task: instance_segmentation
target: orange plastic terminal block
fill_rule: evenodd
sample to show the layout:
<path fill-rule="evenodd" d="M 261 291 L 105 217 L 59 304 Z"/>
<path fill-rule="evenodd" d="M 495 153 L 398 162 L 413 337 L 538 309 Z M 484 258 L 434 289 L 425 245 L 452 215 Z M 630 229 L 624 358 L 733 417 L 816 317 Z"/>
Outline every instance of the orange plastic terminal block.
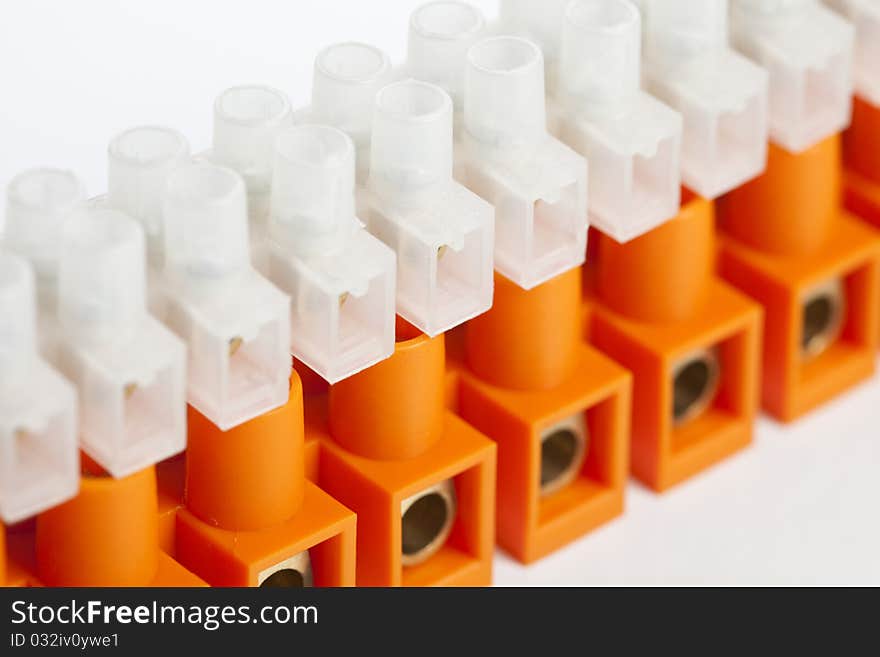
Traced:
<path fill-rule="evenodd" d="M 444 407 L 445 335 L 430 338 L 398 319 L 396 348 L 392 357 L 332 386 L 327 397 L 314 400 L 307 414 L 308 437 L 320 443 L 319 484 L 358 514 L 357 584 L 361 586 L 483 586 L 491 583 L 495 503 L 495 445 Z"/>
<path fill-rule="evenodd" d="M 156 471 L 158 495 L 158 532 L 160 549 L 173 557 L 175 556 L 176 533 L 176 520 L 177 512 L 184 507 L 184 496 L 186 456 L 184 452 L 156 464 Z"/>
<path fill-rule="evenodd" d="M 33 577 L 29 578 L 26 570 L 19 565 L 11 553 L 13 550 L 14 535 L 7 541 L 6 533 L 14 531 L 0 523 L 0 587 L 11 587 L 34 586 L 39 584 L 33 572 L 33 568 L 30 569 Z M 33 540 L 31 536 L 29 543 L 32 549 Z"/>
<path fill-rule="evenodd" d="M 880 229 L 880 107 L 856 95 L 854 100 L 852 125 L 844 134 L 844 156 L 845 170 L 844 174 L 845 204 L 848 209 Z"/>
<path fill-rule="evenodd" d="M 873 374 L 880 329 L 877 322 L 880 303 L 880 240 L 873 230 L 841 210 L 840 135 L 831 136 L 799 154 L 792 154 L 771 143 L 767 172 L 719 201 L 720 274 L 764 306 L 766 315 L 763 358 L 763 404 L 766 410 L 783 421 L 791 421 Z"/>
<path fill-rule="evenodd" d="M 463 361 L 456 364 L 459 371 L 458 412 L 467 421 L 494 440 L 498 447 L 497 498 L 497 532 L 499 544 L 523 563 L 535 561 L 622 513 L 628 458 L 631 374 L 581 340 L 581 269 L 575 268 L 527 291 L 496 272 L 494 306 L 489 312 L 470 321 L 466 326 Z"/>
<path fill-rule="evenodd" d="M 713 203 L 684 191 L 684 205 L 677 216 L 648 233 L 623 245 L 596 231 L 596 262 L 589 270 L 586 300 L 587 330 L 592 343 L 630 370 L 634 374 L 631 457 L 631 470 L 638 479 L 659 492 L 667 489 L 750 444 L 757 409 L 759 349 L 762 314 L 758 305 L 713 275 L 715 250 Z"/>
<path fill-rule="evenodd" d="M 222 431 L 192 407 L 189 412 L 189 440 L 186 462 L 185 507 L 176 513 L 176 557 L 214 586 L 300 587 L 305 586 L 354 586 L 356 518 L 352 512 L 304 477 L 303 391 L 299 376 L 293 372 L 288 403 L 227 431 Z"/>
<path fill-rule="evenodd" d="M 35 534 L 24 530 L 12 537 L 17 546 L 16 553 L 29 576 L 29 584 L 42 584 L 48 586 L 89 586 L 182 587 L 205 586 L 205 582 L 160 550 L 158 538 L 157 489 L 155 467 L 151 466 L 121 479 L 114 479 L 88 458 L 84 456 L 80 492 L 74 499 L 37 515 Z"/>

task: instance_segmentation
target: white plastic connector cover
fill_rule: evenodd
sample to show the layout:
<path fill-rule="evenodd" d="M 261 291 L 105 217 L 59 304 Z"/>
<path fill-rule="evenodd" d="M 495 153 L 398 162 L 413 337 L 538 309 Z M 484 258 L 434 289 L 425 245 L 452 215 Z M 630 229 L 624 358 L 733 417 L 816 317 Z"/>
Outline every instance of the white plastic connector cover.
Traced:
<path fill-rule="evenodd" d="M 352 140 L 343 132 L 330 126 L 304 125 L 283 132 L 276 141 L 274 174 L 270 210 L 270 237 L 269 278 L 291 297 L 290 322 L 290 353 L 332 384 L 392 355 L 395 341 L 395 308 L 396 258 L 392 250 L 365 230 L 355 216 L 355 150 Z"/>
<path fill-rule="evenodd" d="M 20 173 L 9 184 L 6 191 L 6 225 L 2 236 L 3 247 L 26 258 L 34 268 L 41 305 L 54 307 L 57 282 L 57 271 L 61 245 L 60 235 L 64 224 L 74 210 L 85 201 L 85 187 L 72 171 L 52 168 L 37 168 Z"/>
<path fill-rule="evenodd" d="M 162 204 L 169 173 L 190 159 L 190 147 L 185 137 L 175 129 L 159 126 L 139 126 L 126 131 L 111 139 L 108 150 L 108 191 L 106 201 L 108 207 L 118 210 L 137 220 L 144 229 L 147 241 L 149 264 L 154 267 L 161 267 L 161 258 L 164 246 L 163 235 Z"/>
<path fill-rule="evenodd" d="M 825 0 L 826 4 L 832 7 L 853 23 L 856 31 L 855 42 L 855 86 L 857 94 L 873 105 L 880 106 L 880 2 L 876 0 Z"/>
<path fill-rule="evenodd" d="M 284 93 L 270 87 L 258 85 L 246 85 L 230 88 L 221 93 L 215 101 L 211 160 L 218 165 L 229 168 L 239 173 L 245 181 L 248 199 L 248 211 L 251 221 L 251 230 L 262 230 L 264 236 L 267 221 L 273 162 L 273 146 L 278 134 L 293 123 L 290 103 Z"/>
<path fill-rule="evenodd" d="M 546 125 L 543 59 L 539 47 L 525 38 L 502 36 L 482 40 L 470 49 L 465 77 L 464 131 L 463 135 L 465 180 L 468 187 L 495 206 L 495 270 L 525 289 L 530 289 L 584 262 L 588 227 L 587 206 L 587 164 L 584 158 L 549 134 Z"/>
<path fill-rule="evenodd" d="M 355 144 L 357 180 L 359 184 L 364 185 L 369 174 L 370 158 L 370 142 L 376 93 L 392 80 L 393 74 L 390 59 L 382 50 L 368 44 L 356 42 L 345 42 L 328 46 L 319 53 L 315 60 L 311 101 L 311 105 L 297 114 L 297 123 L 325 124 L 338 128 L 350 136 Z"/>
<path fill-rule="evenodd" d="M 407 53 L 407 73 L 414 78 L 435 84 L 447 91 L 452 99 L 456 115 L 461 112 L 463 105 L 463 84 L 467 53 L 470 48 L 485 32 L 486 24 L 482 13 L 471 4 L 455 0 L 436 0 L 422 5 L 413 12 L 410 18 Z"/>
<path fill-rule="evenodd" d="M 627 0 L 573 0 L 566 9 L 560 54 L 558 100 L 560 107 L 559 137 L 588 159 L 590 176 L 590 224 L 620 242 L 626 242 L 656 227 L 677 214 L 680 201 L 680 157 L 682 126 L 682 116 L 640 89 L 640 56 L 641 22 L 637 8 Z"/>
<path fill-rule="evenodd" d="M 854 42 L 854 30 L 850 24 L 816 0 L 731 0 L 731 38 L 735 47 L 766 69 L 770 79 L 769 102 L 770 137 L 777 144 L 794 153 L 800 152 L 847 127 L 851 119 L 853 85 L 852 80 L 852 57 Z"/>
<path fill-rule="evenodd" d="M 406 80 L 386 86 L 376 96 L 367 200 L 367 226 L 370 231 L 397 253 L 397 313 L 428 335 L 435 336 L 487 310 L 491 305 L 493 293 L 493 209 L 487 202 L 453 180 L 453 106 L 450 96 L 438 86 L 413 80 Z"/>
<path fill-rule="evenodd" d="M 123 477 L 184 450 L 186 440 L 185 349 L 181 341 L 147 313 L 145 299 L 145 237 L 138 222 L 119 211 L 103 208 L 86 208 L 65 223 L 59 273 L 58 318 L 63 337 L 59 358 L 60 368 L 78 389 L 80 406 L 80 440 L 82 449 L 115 477 Z"/>
<path fill-rule="evenodd" d="M 79 450 L 77 440 L 77 418 L 76 397 L 73 387 L 41 359 L 37 351 L 35 282 L 31 266 L 23 257 L 0 251 L 0 519 L 10 525 L 65 501 L 75 495 L 79 481 Z"/>
<path fill-rule="evenodd" d="M 641 0 L 643 27 L 643 62 L 648 90 L 683 115 L 682 163 L 682 180 L 687 187 L 705 198 L 714 199 L 759 175 L 765 169 L 767 156 L 767 107 L 768 79 L 765 71 L 729 47 L 727 37 L 727 0 Z"/>
<path fill-rule="evenodd" d="M 165 322 L 188 344 L 188 401 L 222 430 L 227 430 L 286 403 L 289 391 L 290 359 L 289 298 L 254 270 L 250 263 L 245 184 L 241 176 L 230 169 L 206 163 L 193 163 L 179 168 L 171 174 L 164 203 L 165 241 L 164 287 L 167 293 Z"/>
<path fill-rule="evenodd" d="M 563 15 L 570 0 L 542 0 L 538 2 L 534 0 L 501 0 L 498 33 L 523 36 L 537 44 L 543 53 L 545 65 L 545 81 L 549 95 L 555 95 L 557 91 L 557 76 L 561 51 L 561 42 L 560 37 L 563 26 Z"/>

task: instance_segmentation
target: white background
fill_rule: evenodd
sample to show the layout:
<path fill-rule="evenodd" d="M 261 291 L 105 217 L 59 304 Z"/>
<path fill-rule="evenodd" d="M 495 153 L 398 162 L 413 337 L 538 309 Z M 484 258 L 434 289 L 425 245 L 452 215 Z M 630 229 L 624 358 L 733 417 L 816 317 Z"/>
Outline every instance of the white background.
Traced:
<path fill-rule="evenodd" d="M 76 170 L 92 195 L 105 191 L 105 148 L 110 137 L 128 127 L 146 123 L 168 124 L 187 134 L 195 152 L 209 146 L 213 97 L 226 87 L 246 83 L 266 83 L 288 92 L 295 107 L 308 100 L 313 58 L 322 46 L 347 39 L 367 41 L 384 48 L 397 64 L 403 60 L 408 15 L 420 0 L 247 1 L 131 0 L 0 0 L 0 187 L 25 168 L 47 164 Z M 503 585 L 651 584 L 880 583 L 880 382 L 876 379 L 792 426 L 781 426 L 762 418 L 753 447 L 660 497 L 632 483 L 623 517 L 535 565 L 525 569 L 500 553 L 496 563 L 496 583 Z M 490 17 L 497 14 L 496 2 L 476 2 Z"/>

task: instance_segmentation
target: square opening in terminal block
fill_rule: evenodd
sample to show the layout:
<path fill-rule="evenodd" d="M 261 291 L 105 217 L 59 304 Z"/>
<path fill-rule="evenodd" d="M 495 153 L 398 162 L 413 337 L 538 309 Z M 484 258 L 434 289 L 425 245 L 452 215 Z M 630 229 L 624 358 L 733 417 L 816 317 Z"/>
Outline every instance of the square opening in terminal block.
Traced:
<path fill-rule="evenodd" d="M 494 256 L 496 270 L 525 289 L 530 289 L 583 263 L 586 245 L 587 223 L 587 170 L 583 159 L 556 139 L 546 138 L 527 171 L 515 171 L 470 157 L 464 158 L 461 175 L 467 186 L 495 206 L 495 233 Z"/>
<path fill-rule="evenodd" d="M 188 401 L 224 431 L 284 404 L 288 396 L 290 368 L 289 298 L 253 270 L 248 269 L 241 278 L 230 284 L 215 296 L 189 296 L 184 287 L 167 286 L 168 291 L 166 322 L 188 345 Z"/>
<path fill-rule="evenodd" d="M 672 410 L 672 421 L 669 450 L 672 459 L 679 456 L 686 458 L 689 449 L 698 449 L 703 441 L 709 443 L 717 437 L 719 428 L 747 417 L 754 412 L 754 400 L 748 398 L 754 391 L 753 383 L 748 380 L 748 341 L 751 337 L 745 332 L 738 332 L 717 342 L 685 353 L 671 356 L 667 370 L 668 393 Z"/>
<path fill-rule="evenodd" d="M 218 528 L 201 521 L 184 507 L 177 512 L 176 541 L 176 559 L 213 586 L 258 587 L 284 587 L 293 588 L 312 585 L 322 587 L 354 586 L 355 580 L 355 515 L 312 483 L 306 480 L 303 505 L 293 518 L 279 525 L 257 531 L 231 531 Z"/>
<path fill-rule="evenodd" d="M 77 418 L 75 393 L 72 388 L 42 361 L 37 361 L 31 373 L 32 387 L 11 407 L 0 406 L 0 504 L 0 517 L 4 523 L 12 524 L 65 501 L 76 493 L 79 483 L 79 463 L 77 445 Z"/>
<path fill-rule="evenodd" d="M 632 411 L 631 472 L 653 490 L 664 491 L 729 456 L 750 443 L 757 410 L 762 313 L 758 305 L 718 279 L 711 279 L 708 292 L 709 303 L 691 318 L 677 322 L 652 324 L 633 320 L 613 312 L 590 293 L 587 300 L 590 322 L 588 330 L 593 344 L 632 372 L 634 381 Z"/>
<path fill-rule="evenodd" d="M 777 257 L 756 251 L 720 233 L 720 273 L 730 282 L 764 306 L 765 313 L 762 398 L 765 409 L 784 421 L 794 420 L 873 374 L 880 331 L 880 241 L 871 229 L 846 215 L 839 220 L 823 249 L 799 259 L 794 267 L 791 258 Z"/>
<path fill-rule="evenodd" d="M 857 267 L 844 270 L 829 279 L 802 291 L 799 295 L 801 314 L 801 320 L 798 324 L 801 349 L 800 365 L 797 370 L 797 383 L 806 390 L 814 387 L 824 374 L 834 368 L 839 361 L 849 355 L 873 351 L 876 341 L 872 333 L 870 321 L 871 307 L 875 300 L 871 295 L 877 291 L 872 277 L 878 276 L 871 263 L 860 263 Z"/>
<path fill-rule="evenodd" d="M 291 353 L 331 384 L 364 369 L 389 356 L 394 349 L 395 284 L 396 259 L 393 252 L 366 231 L 357 230 L 345 251 L 302 259 L 273 247 L 270 258 L 270 278 L 291 294 Z"/>
<path fill-rule="evenodd" d="M 542 558 L 622 513 L 628 460 L 631 377 L 624 369 L 594 349 L 583 344 L 579 350 L 573 374 L 555 389 L 536 391 L 517 391 L 501 388 L 482 381 L 465 367 L 459 367 L 459 413 L 467 421 L 495 441 L 498 447 L 497 494 L 497 534 L 499 544 L 519 560 L 528 563 Z"/>
<path fill-rule="evenodd" d="M 590 163 L 590 224 L 621 243 L 626 242 L 661 224 L 676 214 L 680 200 L 680 157 L 682 122 L 678 114 L 650 96 L 640 92 L 627 115 L 606 122 L 575 115 L 566 117 L 560 123 L 559 134 L 565 141 L 587 157 Z"/>
<path fill-rule="evenodd" d="M 451 182 L 431 202 L 430 207 L 406 208 L 381 204 L 374 199 L 370 201 L 368 213 L 369 231 L 394 250 L 397 255 L 397 312 L 429 336 L 435 336 L 487 310 L 491 305 L 493 285 L 493 213 L 490 205 L 457 183 Z"/>
<path fill-rule="evenodd" d="M 167 329 L 151 317 L 145 317 L 138 329 L 138 334 L 132 340 L 95 346 L 69 345 L 62 350 L 59 365 L 79 390 L 80 442 L 83 450 L 116 478 L 121 478 L 180 452 L 186 446 L 185 351 L 183 344 Z"/>
<path fill-rule="evenodd" d="M 358 586 L 485 586 L 491 582 L 495 496 L 495 448 L 491 442 L 456 416 L 446 413 L 444 434 L 433 447 L 413 458 L 394 461 L 378 461 L 357 456 L 340 447 L 329 435 L 326 420 L 325 400 L 316 400 L 322 408 L 313 413 L 307 424 L 307 442 L 319 442 L 321 449 L 319 468 L 319 484 L 358 515 L 357 582 Z"/>

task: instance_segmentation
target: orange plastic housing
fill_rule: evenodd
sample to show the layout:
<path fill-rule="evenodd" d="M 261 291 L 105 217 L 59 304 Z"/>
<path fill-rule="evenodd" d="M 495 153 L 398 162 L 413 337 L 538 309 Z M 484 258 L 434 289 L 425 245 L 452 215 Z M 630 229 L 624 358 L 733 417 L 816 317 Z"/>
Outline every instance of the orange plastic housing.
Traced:
<path fill-rule="evenodd" d="M 180 561 L 214 586 L 258 586 L 260 574 L 307 550 L 309 554 L 316 586 L 349 586 L 354 584 L 355 532 L 356 519 L 353 513 L 304 477 L 303 395 L 299 375 L 292 375 L 289 402 L 283 406 L 228 431 L 223 432 L 193 408 L 189 415 L 189 442 L 186 461 L 185 506 L 176 513 L 175 554 Z"/>
<path fill-rule="evenodd" d="M 491 583 L 495 498 L 495 445 L 444 407 L 444 335 L 431 339 L 402 322 L 398 323 L 398 341 L 393 356 L 331 387 L 329 395 L 310 404 L 307 416 L 308 440 L 320 442 L 319 485 L 357 513 L 357 584 L 363 586 L 484 586 Z M 458 505 L 449 537 L 438 551 L 421 564 L 407 566 L 402 565 L 402 503 L 408 498 L 447 480 L 452 480 Z"/>
<path fill-rule="evenodd" d="M 719 270 L 723 277 L 764 306 L 766 317 L 764 332 L 762 397 L 764 409 L 783 421 L 792 421 L 874 373 L 877 344 L 880 337 L 880 241 L 876 232 L 840 209 L 840 136 L 833 136 L 801 154 L 793 155 L 771 143 L 766 174 L 726 196 L 719 204 L 720 249 Z M 801 347 L 803 332 L 803 298 L 812 289 L 823 282 L 840 280 L 847 304 L 839 338 L 815 358 L 803 357 Z"/>
<path fill-rule="evenodd" d="M 41 586 L 36 574 L 36 567 L 34 561 L 34 527 L 30 526 L 23 530 L 17 531 L 13 528 L 4 528 L 0 523 L 0 587 L 14 587 Z M 4 549 L 4 540 L 6 544 Z"/>
<path fill-rule="evenodd" d="M 156 467 L 156 471 L 158 495 L 158 525 L 159 545 L 160 549 L 171 556 L 175 556 L 176 530 L 176 520 L 177 512 L 184 507 L 184 494 L 186 459 L 185 452 L 158 463 Z"/>
<path fill-rule="evenodd" d="M 467 323 L 462 352 L 450 358 L 458 374 L 458 413 L 469 423 L 494 440 L 498 448 L 497 497 L 497 535 L 500 546 L 525 564 L 543 557 L 622 513 L 628 453 L 631 378 L 629 373 L 602 354 L 583 343 L 580 338 L 581 272 L 576 268 L 527 292 L 496 273 L 493 309 Z M 585 416 L 588 440 L 586 459 L 573 480 L 550 495 L 541 496 L 541 434 L 562 420 L 581 414 Z"/>
<path fill-rule="evenodd" d="M 623 245 L 596 231 L 595 260 L 586 277 L 586 330 L 593 344 L 633 373 L 631 471 L 639 480 L 660 492 L 692 476 L 749 444 L 757 409 L 759 348 L 762 314 L 759 306 L 711 274 L 714 266 L 713 203 L 686 193 L 683 207 L 676 217 L 645 235 Z M 721 369 L 718 390 L 708 407 L 694 419 L 677 425 L 672 418 L 674 365 L 695 351 L 716 348 Z"/>
<path fill-rule="evenodd" d="M 153 466 L 120 480 L 95 472 L 83 475 L 79 493 L 74 499 L 44 512 L 37 517 L 35 534 L 24 532 L 16 537 L 17 555 L 32 584 L 39 583 L 49 586 L 134 586 L 181 587 L 204 586 L 204 582 L 160 550 L 158 543 L 156 474 Z"/>
<path fill-rule="evenodd" d="M 880 108 L 856 96 L 854 100 L 852 125 L 844 134 L 844 194 L 846 208 L 875 226 L 880 228 Z"/>

